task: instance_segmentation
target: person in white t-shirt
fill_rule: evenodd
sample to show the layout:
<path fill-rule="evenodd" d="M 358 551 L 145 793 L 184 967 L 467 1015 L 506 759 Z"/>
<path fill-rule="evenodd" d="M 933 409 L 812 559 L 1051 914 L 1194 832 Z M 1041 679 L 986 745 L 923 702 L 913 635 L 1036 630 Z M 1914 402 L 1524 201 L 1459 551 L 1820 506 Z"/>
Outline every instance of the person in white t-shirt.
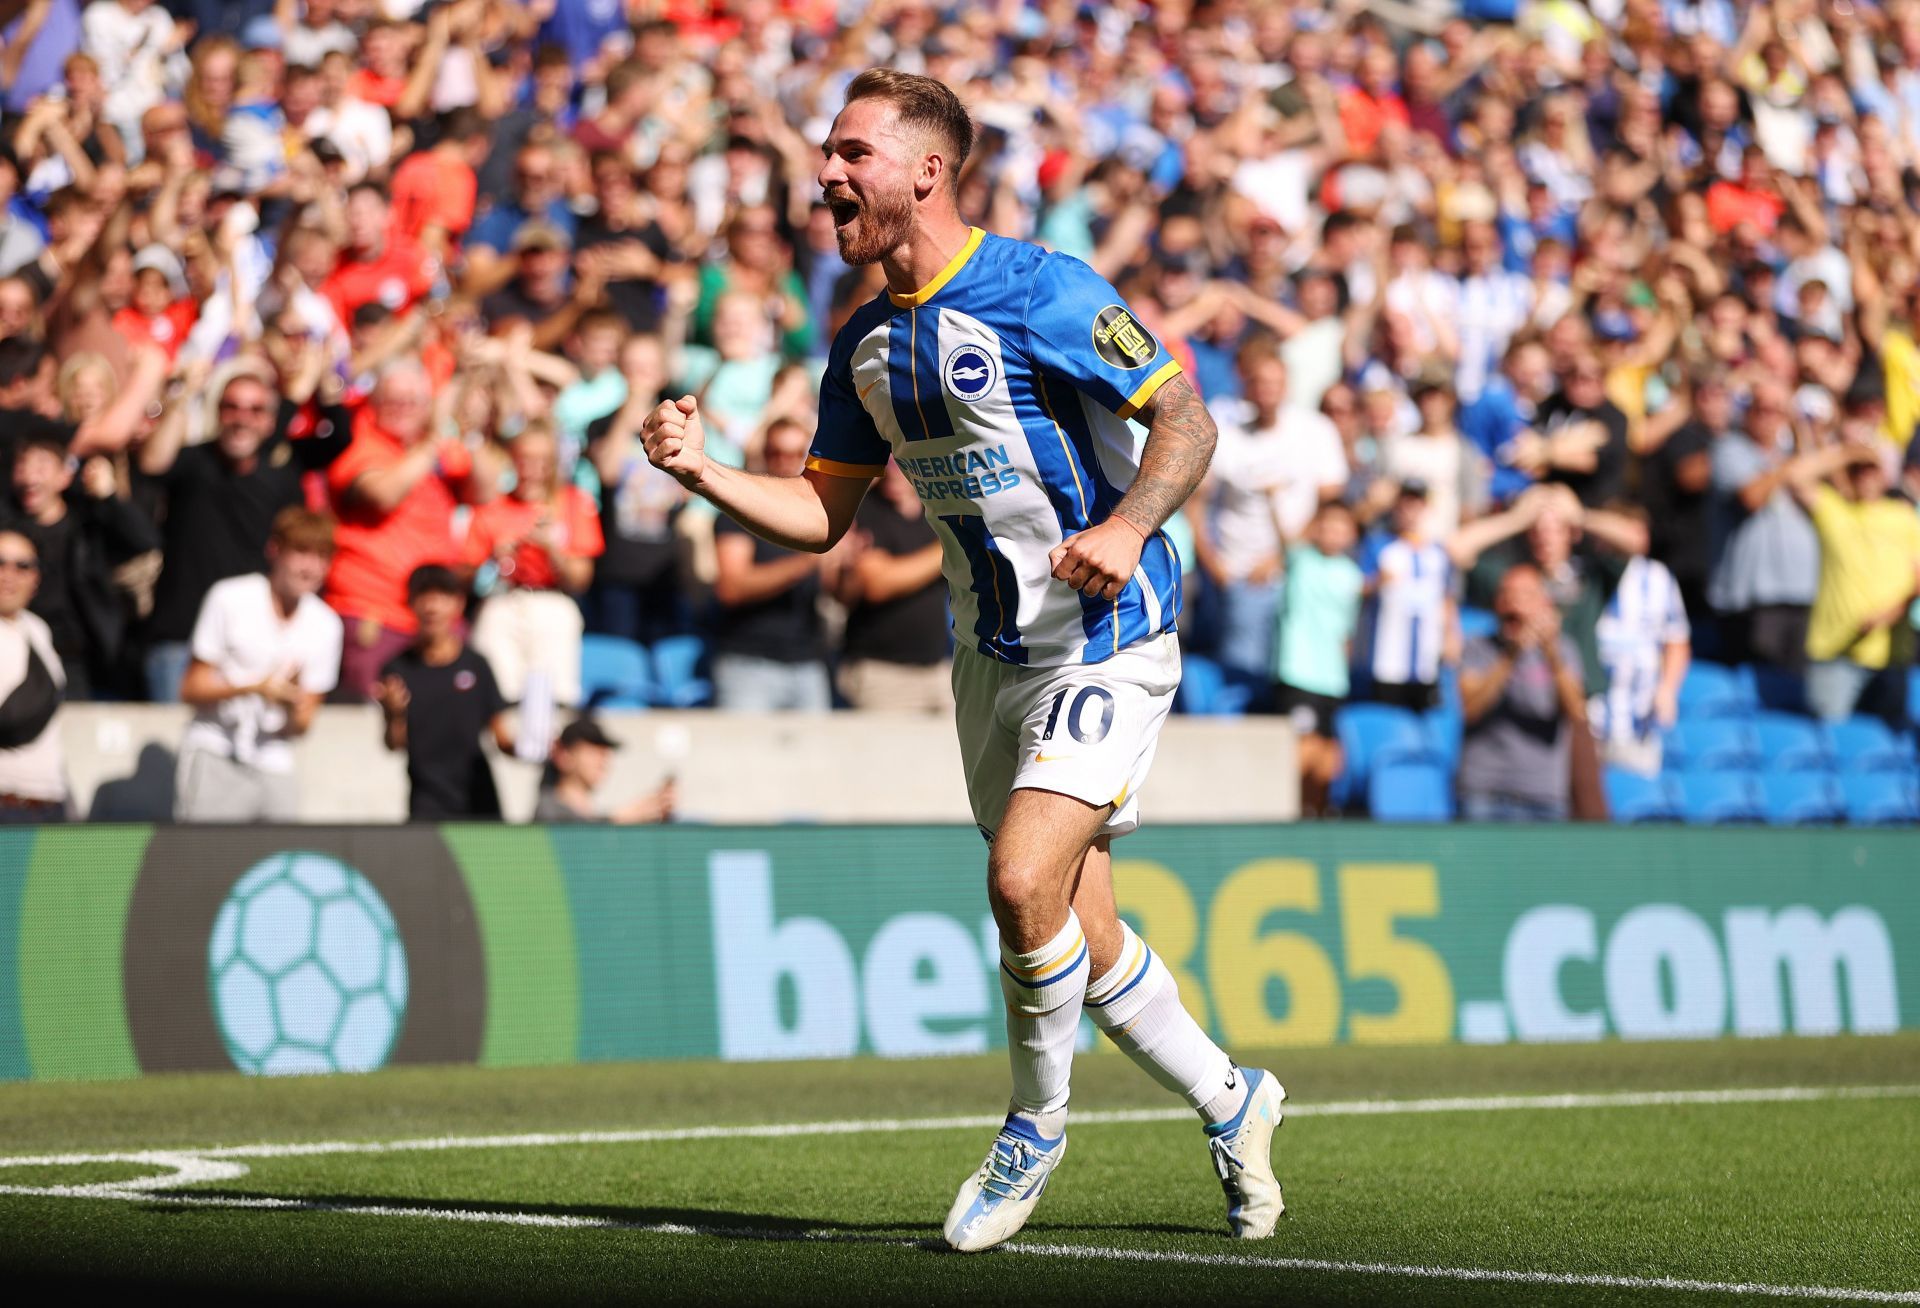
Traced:
<path fill-rule="evenodd" d="M 19 531 L 0 531 L 0 824 L 34 824 L 66 820 L 68 792 L 58 715 L 65 688 L 64 670 L 46 622 L 27 609 L 39 586 L 39 556 L 33 541 Z"/>
<path fill-rule="evenodd" d="M 268 573 L 237 576 L 214 584 L 204 600 L 191 639 L 192 660 L 181 686 L 181 699 L 197 709 L 183 740 L 177 769 L 176 816 L 179 821 L 220 822 L 292 821 L 298 808 L 293 741 L 308 730 L 323 696 L 337 685 L 342 649 L 342 621 L 317 597 L 334 554 L 333 519 L 303 508 L 289 507 L 276 516 L 267 548 Z"/>
<path fill-rule="evenodd" d="M 1348 466 L 1338 432 L 1323 414 L 1289 404 L 1288 368 L 1275 348 L 1266 342 L 1244 346 L 1238 360 L 1244 398 L 1238 414 L 1216 414 L 1220 435 L 1207 480 L 1186 508 L 1194 529 L 1196 554 L 1216 599 L 1220 633 L 1217 656 L 1224 667 L 1264 682 L 1271 667 L 1273 634 L 1280 596 L 1283 544 L 1300 536 L 1322 503 L 1342 497 L 1348 478 Z"/>
<path fill-rule="evenodd" d="M 193 29 L 177 27 L 172 16 L 153 0 L 94 0 L 81 14 L 81 48 L 97 61 L 101 83 L 108 89 L 103 114 L 128 143 L 140 141 L 140 117 L 185 82 L 183 47 Z"/>

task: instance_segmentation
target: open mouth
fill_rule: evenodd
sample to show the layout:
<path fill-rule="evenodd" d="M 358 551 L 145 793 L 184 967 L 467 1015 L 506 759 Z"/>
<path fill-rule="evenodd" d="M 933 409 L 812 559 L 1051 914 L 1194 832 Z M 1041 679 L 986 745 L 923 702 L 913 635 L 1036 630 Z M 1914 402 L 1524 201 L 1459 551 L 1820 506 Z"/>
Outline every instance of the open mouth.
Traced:
<path fill-rule="evenodd" d="M 857 217 L 860 207 L 856 201 L 843 197 L 830 197 L 827 202 L 836 227 L 844 227 Z"/>

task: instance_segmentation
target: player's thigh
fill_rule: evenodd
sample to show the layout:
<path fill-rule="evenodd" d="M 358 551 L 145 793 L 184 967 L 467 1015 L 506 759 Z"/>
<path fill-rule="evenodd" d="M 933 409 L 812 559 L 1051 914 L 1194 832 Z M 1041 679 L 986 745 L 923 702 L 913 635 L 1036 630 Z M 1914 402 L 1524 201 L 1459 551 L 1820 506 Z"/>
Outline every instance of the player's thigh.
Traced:
<path fill-rule="evenodd" d="M 1095 805 L 1074 797 L 1040 789 L 1024 788 L 1012 791 L 993 844 L 990 866 L 996 894 L 1024 897 L 1029 895 L 1066 904 L 1072 899 L 1075 880 L 1111 809 L 1105 805 Z"/>
<path fill-rule="evenodd" d="M 1100 829 L 1109 834 L 1124 834 L 1135 826 L 1136 796 L 1152 763 L 1159 733 L 1171 707 L 1179 677 L 1179 648 L 1171 634 L 1136 646 L 1100 663 L 1052 669 L 1025 684 L 1020 727 L 1020 757 L 1013 788 L 1051 791 L 1112 810 Z"/>
<path fill-rule="evenodd" d="M 1002 822 L 1018 761 L 1019 736 L 1005 724 L 1001 712 L 1002 697 L 1014 676 L 1004 664 L 961 646 L 955 652 L 951 673 L 956 729 L 971 812 L 982 833 L 991 840 Z"/>

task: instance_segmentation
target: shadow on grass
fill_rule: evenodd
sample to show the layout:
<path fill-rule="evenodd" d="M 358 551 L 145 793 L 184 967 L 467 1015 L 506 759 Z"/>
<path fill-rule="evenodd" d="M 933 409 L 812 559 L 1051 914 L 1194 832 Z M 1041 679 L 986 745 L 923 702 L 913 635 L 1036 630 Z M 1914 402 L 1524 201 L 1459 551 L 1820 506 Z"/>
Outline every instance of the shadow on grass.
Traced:
<path fill-rule="evenodd" d="M 429 1217 L 447 1220 L 568 1229 L 605 1229 L 762 1242 L 808 1242 L 883 1245 L 942 1253 L 950 1252 L 942 1238 L 911 1234 L 927 1228 L 919 1222 L 857 1222 L 714 1209 L 596 1205 L 529 1204 L 498 1201 L 336 1194 L 281 1196 L 230 1190 L 197 1189 L 159 1193 L 152 1211 L 190 1212 L 201 1208 L 219 1211 L 232 1209 Z M 1226 1236 L 1217 1228 L 1167 1223 L 1036 1223 L 1026 1225 L 1027 1234 L 1058 1237 L 1080 1232 Z"/>

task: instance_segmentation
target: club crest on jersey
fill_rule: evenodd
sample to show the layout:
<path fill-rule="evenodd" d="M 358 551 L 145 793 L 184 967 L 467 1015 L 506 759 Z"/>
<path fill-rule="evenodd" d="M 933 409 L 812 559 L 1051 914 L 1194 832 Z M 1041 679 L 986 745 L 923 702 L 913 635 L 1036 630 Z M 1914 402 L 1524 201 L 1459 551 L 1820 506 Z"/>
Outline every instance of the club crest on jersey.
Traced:
<path fill-rule="evenodd" d="M 1094 320 L 1092 331 L 1093 344 L 1100 358 L 1111 366 L 1129 370 L 1145 366 L 1158 352 L 1158 344 L 1122 305 L 1109 305 L 1101 310 Z"/>
<path fill-rule="evenodd" d="M 943 370 L 946 386 L 953 395 L 964 402 L 972 403 L 989 394 L 996 378 L 996 365 L 988 351 L 975 344 L 963 344 L 953 349 L 948 355 Z"/>

